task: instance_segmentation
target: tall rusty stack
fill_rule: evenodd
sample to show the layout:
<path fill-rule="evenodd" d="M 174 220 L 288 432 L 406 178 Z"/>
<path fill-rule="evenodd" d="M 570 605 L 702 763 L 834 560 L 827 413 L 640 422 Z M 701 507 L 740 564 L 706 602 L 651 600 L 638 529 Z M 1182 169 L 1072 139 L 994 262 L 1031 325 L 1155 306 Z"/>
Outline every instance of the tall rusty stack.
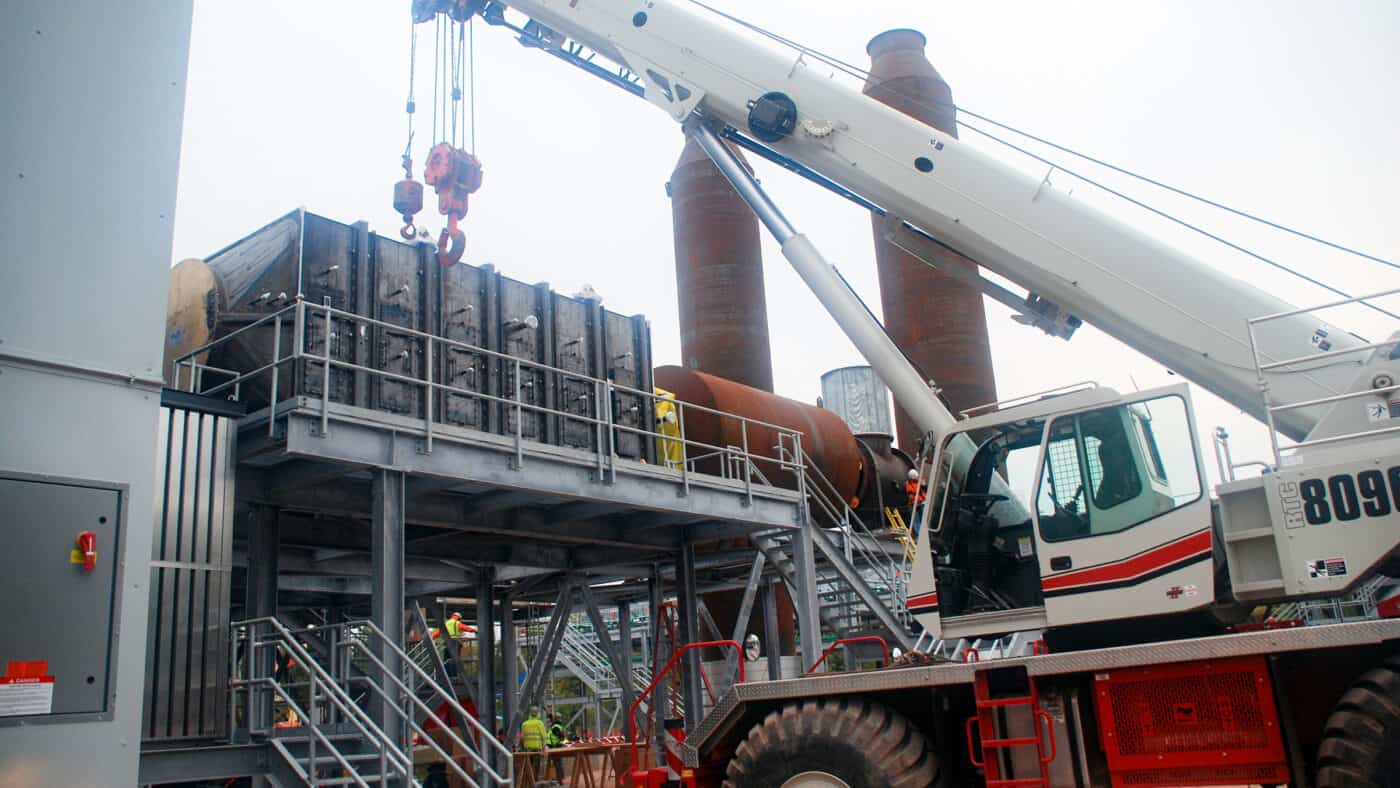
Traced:
<path fill-rule="evenodd" d="M 881 217 L 873 216 L 873 223 L 884 323 L 891 337 L 924 375 L 934 380 L 955 412 L 997 399 L 982 293 L 953 276 L 933 268 L 882 238 Z M 873 61 L 863 93 L 950 136 L 957 137 L 956 113 L 950 88 L 925 56 L 926 37 L 911 29 L 893 29 L 875 36 L 866 48 Z M 896 421 L 899 445 L 912 454 L 922 433 L 896 402 Z M 974 262 L 945 248 L 933 262 L 942 269 L 977 270 Z"/>
<path fill-rule="evenodd" d="M 774 389 L 758 219 L 695 141 L 688 137 L 667 186 L 672 206 L 682 366 L 768 392 Z M 737 618 L 743 590 L 707 593 L 703 601 L 726 635 Z M 793 604 L 784 586 L 775 595 L 778 609 L 780 653 L 791 653 L 794 646 Z M 762 612 L 756 607 L 747 631 L 762 631 Z M 738 545 L 720 544 L 718 550 L 732 549 Z"/>
<path fill-rule="evenodd" d="M 676 279 L 679 302 L 682 366 L 766 391 L 774 390 L 758 221 L 754 214 L 695 141 L 688 137 L 669 183 L 674 227 Z"/>

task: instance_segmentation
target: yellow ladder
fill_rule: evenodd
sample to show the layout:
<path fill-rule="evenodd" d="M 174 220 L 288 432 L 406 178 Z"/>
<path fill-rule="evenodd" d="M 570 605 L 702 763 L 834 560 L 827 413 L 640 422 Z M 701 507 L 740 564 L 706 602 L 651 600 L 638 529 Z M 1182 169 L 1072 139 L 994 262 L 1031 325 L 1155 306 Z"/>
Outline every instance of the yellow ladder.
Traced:
<path fill-rule="evenodd" d="M 907 561 L 913 563 L 916 551 L 915 542 L 909 528 L 899 510 L 893 507 L 886 507 L 884 511 L 886 518 L 895 534 L 904 548 Z"/>

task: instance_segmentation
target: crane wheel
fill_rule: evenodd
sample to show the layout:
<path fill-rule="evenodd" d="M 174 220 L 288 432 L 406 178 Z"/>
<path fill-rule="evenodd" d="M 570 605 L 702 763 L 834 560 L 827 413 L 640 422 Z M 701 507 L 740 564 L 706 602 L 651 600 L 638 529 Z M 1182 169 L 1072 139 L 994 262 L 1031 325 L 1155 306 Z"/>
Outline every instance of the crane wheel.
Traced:
<path fill-rule="evenodd" d="M 1327 721 L 1323 740 L 1319 747 L 1316 786 L 1322 788 L 1400 788 L 1400 696 L 1400 656 L 1394 656 L 1381 666 L 1366 673 L 1343 694 Z"/>
<path fill-rule="evenodd" d="M 939 783 L 939 761 L 926 739 L 905 717 L 876 702 L 855 698 L 833 698 L 794 703 L 769 714 L 738 747 L 727 768 L 723 788 L 929 788 Z"/>

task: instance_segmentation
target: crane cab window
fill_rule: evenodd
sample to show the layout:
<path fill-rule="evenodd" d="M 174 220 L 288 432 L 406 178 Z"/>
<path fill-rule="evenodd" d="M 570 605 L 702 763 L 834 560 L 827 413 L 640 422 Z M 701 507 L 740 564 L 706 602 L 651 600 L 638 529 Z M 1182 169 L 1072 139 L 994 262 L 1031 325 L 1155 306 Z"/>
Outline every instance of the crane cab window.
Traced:
<path fill-rule="evenodd" d="M 1057 418 L 1050 424 L 1035 508 L 1042 538 L 1054 541 L 1111 534 L 1130 528 L 1198 499 L 1203 489 L 1184 401 L 1175 395 Z"/>

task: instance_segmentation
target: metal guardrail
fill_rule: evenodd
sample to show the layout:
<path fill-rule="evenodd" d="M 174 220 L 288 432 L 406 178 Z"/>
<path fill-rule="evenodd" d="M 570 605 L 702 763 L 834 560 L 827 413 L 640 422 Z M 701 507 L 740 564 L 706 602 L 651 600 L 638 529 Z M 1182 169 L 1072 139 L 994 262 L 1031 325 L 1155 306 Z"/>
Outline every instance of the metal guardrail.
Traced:
<path fill-rule="evenodd" d="M 1293 402 L 1277 403 L 1272 401 L 1269 383 L 1264 373 L 1271 371 L 1286 371 L 1295 365 L 1394 346 L 1398 340 L 1390 339 L 1378 342 L 1365 342 L 1356 346 L 1333 350 L 1329 348 L 1314 353 L 1281 360 L 1265 362 L 1260 356 L 1256 335 L 1256 327 L 1262 324 L 1294 316 L 1319 312 L 1337 307 L 1366 302 L 1375 299 L 1400 294 L 1400 287 L 1254 318 L 1247 320 L 1248 337 L 1259 388 L 1265 407 L 1266 420 L 1276 468 L 1282 465 L 1282 452 L 1308 447 L 1342 442 L 1369 435 L 1400 433 L 1400 425 L 1376 428 L 1357 432 L 1300 441 L 1288 446 L 1279 446 L 1275 418 L 1276 413 L 1357 399 L 1361 399 L 1387 393 L 1392 394 L 1400 393 L 1400 383 L 1389 388 L 1370 389 Z"/>
<path fill-rule="evenodd" d="M 592 429 L 598 477 L 613 481 L 617 471 L 615 448 L 618 433 L 628 433 L 656 443 L 661 467 L 676 471 L 684 494 L 688 494 L 692 476 L 699 474 L 698 461 L 719 456 L 722 476 L 742 479 L 747 499 L 752 500 L 755 479 L 761 485 L 776 472 L 798 472 L 801 467 L 801 432 L 755 419 L 751 419 L 585 375 L 334 308 L 300 300 L 172 360 L 169 380 L 189 391 L 238 399 L 243 389 L 255 380 L 267 376 L 271 392 L 268 419 L 269 437 L 276 434 L 277 408 L 282 398 L 284 369 L 305 360 L 320 365 L 320 435 L 329 434 L 331 416 L 330 371 L 337 368 L 422 389 L 424 403 L 421 433 L 425 452 L 431 452 L 438 425 L 433 418 L 435 396 L 454 395 L 497 404 L 514 413 L 513 451 L 516 467 L 523 462 L 527 443 L 535 442 L 524 435 L 523 416 L 527 411 L 587 425 Z M 425 377 L 404 375 L 333 357 L 329 338 L 334 320 L 360 330 L 371 326 L 416 339 L 423 344 Z M 504 364 L 512 373 L 513 390 L 501 396 L 440 381 L 432 359 L 455 349 Z M 523 401 L 522 371 L 537 373 L 562 385 L 567 382 L 592 387 L 591 415 Z M 202 364 L 198 358 L 257 328 L 271 326 L 271 343 L 264 363 L 242 372 Z M 619 423 L 613 413 L 619 395 L 642 398 L 655 406 L 663 404 L 676 409 L 675 433 Z M 739 426 L 740 446 L 716 446 L 686 436 L 687 414 L 706 414 Z M 749 438 L 755 431 L 776 432 L 780 444 L 795 446 L 795 459 L 777 458 L 752 450 Z M 320 353 L 307 349 L 308 325 L 320 326 Z M 291 352 L 283 351 L 283 334 L 291 331 Z M 221 376 L 221 382 L 206 386 L 206 372 Z M 748 472 L 731 473 L 735 457 Z M 678 450 L 680 457 L 672 462 L 669 454 Z"/>

